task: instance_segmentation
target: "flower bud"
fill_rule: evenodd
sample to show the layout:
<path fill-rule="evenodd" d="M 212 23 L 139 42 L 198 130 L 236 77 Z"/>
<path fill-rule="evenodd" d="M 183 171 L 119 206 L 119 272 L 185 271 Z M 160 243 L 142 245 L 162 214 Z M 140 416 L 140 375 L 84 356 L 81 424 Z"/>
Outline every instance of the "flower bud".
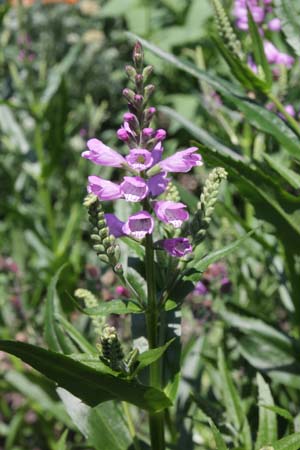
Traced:
<path fill-rule="evenodd" d="M 123 117 L 124 121 L 127 122 L 132 130 L 137 131 L 139 130 L 139 122 L 135 114 L 131 113 L 125 113 Z"/>
<path fill-rule="evenodd" d="M 126 65 L 125 67 L 125 71 L 129 79 L 134 82 L 135 80 L 135 78 L 137 74 L 136 70 L 133 66 L 129 65 Z"/>
<path fill-rule="evenodd" d="M 120 128 L 117 132 L 117 135 L 118 139 L 124 142 L 127 142 L 129 140 L 129 136 L 127 132 L 124 128 Z"/>
<path fill-rule="evenodd" d="M 149 100 L 153 93 L 155 89 L 155 86 L 152 84 L 145 86 L 144 93 L 145 103 Z"/>
<path fill-rule="evenodd" d="M 151 138 L 153 136 L 153 132 L 154 132 L 153 128 L 144 128 L 142 131 L 142 133 L 143 137 L 147 138 Z"/>
<path fill-rule="evenodd" d="M 131 89 L 125 88 L 122 92 L 122 94 L 129 103 L 133 103 L 135 98 L 135 93 Z"/>
<path fill-rule="evenodd" d="M 156 131 L 155 138 L 157 141 L 162 141 L 166 139 L 166 135 L 167 135 L 166 131 L 162 129 L 159 129 Z"/>
<path fill-rule="evenodd" d="M 114 272 L 117 273 L 123 273 L 123 267 L 121 263 L 117 263 L 114 268 Z"/>
<path fill-rule="evenodd" d="M 144 101 L 144 97 L 143 96 L 139 94 L 135 94 L 134 99 L 134 103 L 136 108 L 138 109 L 142 107 Z"/>
<path fill-rule="evenodd" d="M 133 60 L 135 68 L 139 71 L 142 69 L 144 60 L 144 55 L 142 46 L 140 42 L 138 41 L 137 41 L 134 47 L 133 52 Z"/>
<path fill-rule="evenodd" d="M 143 75 L 139 74 L 138 73 L 135 77 L 135 82 L 137 91 L 141 91 L 143 86 Z"/>
<path fill-rule="evenodd" d="M 154 107 L 150 107 L 146 109 L 145 108 L 143 115 L 143 119 L 142 117 L 144 127 L 147 127 L 150 123 L 152 118 L 156 112 L 156 108 Z"/>
<path fill-rule="evenodd" d="M 149 65 L 145 67 L 142 73 L 144 80 L 144 82 L 146 82 L 148 78 L 149 78 L 153 71 L 153 66 Z"/>

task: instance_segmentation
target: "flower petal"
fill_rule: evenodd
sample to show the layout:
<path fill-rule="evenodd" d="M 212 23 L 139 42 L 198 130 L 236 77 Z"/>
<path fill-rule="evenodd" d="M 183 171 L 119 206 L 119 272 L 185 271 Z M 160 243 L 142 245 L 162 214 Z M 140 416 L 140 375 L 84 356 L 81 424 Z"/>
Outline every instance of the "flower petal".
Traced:
<path fill-rule="evenodd" d="M 101 178 L 97 176 L 88 176 L 88 192 L 97 195 L 100 200 L 110 200 L 117 199 L 122 197 L 122 192 L 119 185 L 107 180 Z"/>
<path fill-rule="evenodd" d="M 100 140 L 93 138 L 88 141 L 87 144 L 89 150 L 82 153 L 82 157 L 90 160 L 96 164 L 106 166 L 116 167 L 120 167 L 125 163 L 125 159 L 117 152 L 104 144 Z"/>

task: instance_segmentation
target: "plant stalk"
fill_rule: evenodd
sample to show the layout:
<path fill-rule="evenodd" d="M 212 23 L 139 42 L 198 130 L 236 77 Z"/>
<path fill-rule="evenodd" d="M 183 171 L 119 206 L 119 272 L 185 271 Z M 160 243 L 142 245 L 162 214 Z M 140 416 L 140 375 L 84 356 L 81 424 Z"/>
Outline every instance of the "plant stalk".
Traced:
<path fill-rule="evenodd" d="M 300 136 L 300 127 L 297 121 L 285 110 L 284 106 L 280 101 L 274 94 L 270 93 L 269 92 L 268 97 L 274 104 L 278 110 L 283 116 L 292 129 L 293 129 L 298 136 Z"/>
<path fill-rule="evenodd" d="M 156 296 L 155 267 L 154 264 L 154 252 L 152 235 L 148 234 L 146 236 L 146 247 L 145 262 L 147 286 L 148 300 L 146 315 L 147 335 L 150 349 L 155 349 L 158 345 L 158 320 L 159 316 L 158 311 L 158 306 Z M 164 411 L 152 414 L 150 413 L 149 420 L 151 447 L 152 450 L 165 450 L 164 431 Z M 150 365 L 150 385 L 158 389 L 161 389 L 162 380 L 161 379 L 161 367 L 160 360 L 156 361 Z"/>

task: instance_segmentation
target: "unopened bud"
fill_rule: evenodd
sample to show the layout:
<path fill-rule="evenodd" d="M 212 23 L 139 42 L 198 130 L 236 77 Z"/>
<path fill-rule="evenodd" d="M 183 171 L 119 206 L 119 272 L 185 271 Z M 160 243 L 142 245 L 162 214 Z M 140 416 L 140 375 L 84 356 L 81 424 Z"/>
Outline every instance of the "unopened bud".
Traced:
<path fill-rule="evenodd" d="M 123 128 L 121 128 L 117 130 L 117 135 L 118 139 L 119 139 L 124 142 L 127 142 L 129 139 L 129 135 L 125 129 Z"/>
<path fill-rule="evenodd" d="M 125 67 L 125 71 L 130 80 L 134 82 L 135 80 L 135 78 L 137 74 L 136 70 L 133 66 L 129 65 L 126 65 Z"/>
<path fill-rule="evenodd" d="M 114 272 L 117 273 L 123 273 L 123 267 L 121 263 L 117 263 L 114 268 Z"/>
<path fill-rule="evenodd" d="M 150 107 L 146 109 L 145 110 L 143 114 L 143 123 L 144 127 L 148 127 L 151 121 L 151 120 L 156 112 L 156 108 L 154 107 Z"/>
<path fill-rule="evenodd" d="M 144 128 L 142 131 L 142 133 L 143 137 L 150 138 L 153 136 L 153 132 L 154 132 L 153 128 Z"/>
<path fill-rule="evenodd" d="M 135 93 L 131 89 L 125 88 L 122 92 L 123 95 L 129 103 L 133 103 L 135 98 Z"/>
<path fill-rule="evenodd" d="M 137 41 L 134 47 L 133 52 L 133 61 L 136 69 L 139 71 L 141 70 L 143 66 L 144 56 L 143 49 L 141 43 L 138 41 Z"/>
<path fill-rule="evenodd" d="M 145 103 L 149 100 L 153 93 L 155 89 L 155 86 L 152 84 L 145 86 L 144 93 Z"/>
<path fill-rule="evenodd" d="M 141 108 L 143 104 L 144 100 L 144 97 L 142 95 L 138 94 L 137 93 L 134 97 L 134 102 L 137 109 Z"/>
<path fill-rule="evenodd" d="M 166 131 L 163 129 L 159 129 L 156 131 L 155 138 L 156 140 L 161 141 L 165 140 L 167 135 Z"/>
<path fill-rule="evenodd" d="M 149 78 L 153 71 L 153 66 L 149 65 L 145 67 L 142 73 L 144 80 L 144 82 L 146 82 L 148 78 Z"/>

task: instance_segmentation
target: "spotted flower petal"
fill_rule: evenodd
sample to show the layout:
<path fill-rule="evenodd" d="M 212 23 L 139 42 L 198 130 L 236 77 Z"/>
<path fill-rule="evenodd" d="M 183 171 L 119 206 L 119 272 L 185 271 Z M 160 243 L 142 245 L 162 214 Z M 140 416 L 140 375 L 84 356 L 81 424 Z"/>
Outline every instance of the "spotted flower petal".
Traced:
<path fill-rule="evenodd" d="M 122 197 L 122 193 L 119 185 L 107 180 L 101 178 L 97 176 L 88 176 L 88 192 L 97 195 L 100 200 L 110 200 L 117 199 Z"/>
<path fill-rule="evenodd" d="M 188 239 L 180 237 L 178 238 L 166 239 L 162 240 L 157 243 L 160 247 L 167 251 L 171 256 L 176 257 L 182 257 L 186 255 L 187 254 L 192 252 L 192 247 Z"/>
<path fill-rule="evenodd" d="M 171 224 L 174 228 L 178 228 L 182 226 L 183 221 L 188 220 L 190 214 L 185 210 L 186 206 L 183 203 L 170 201 L 162 201 L 164 200 L 155 202 L 154 206 L 154 210 L 158 218 L 163 222 Z"/>
<path fill-rule="evenodd" d="M 123 225 L 122 230 L 125 234 L 130 235 L 138 239 L 144 238 L 147 234 L 151 234 L 153 230 L 154 226 L 154 221 L 151 215 L 146 211 L 141 211 L 137 213 L 130 216 L 125 224 Z"/>
<path fill-rule="evenodd" d="M 126 161 L 119 153 L 102 143 L 100 140 L 94 138 L 87 141 L 87 145 L 89 150 L 82 153 L 82 157 L 90 160 L 96 164 L 104 166 L 118 167 L 122 167 L 122 166 Z"/>
<path fill-rule="evenodd" d="M 133 202 L 139 202 L 147 196 L 149 189 L 146 183 L 142 178 L 138 177 L 129 177 L 125 176 L 123 181 L 120 186 L 122 194 L 124 195 L 125 200 Z"/>
<path fill-rule="evenodd" d="M 200 166 L 203 164 L 201 155 L 194 153 L 198 150 L 197 147 L 192 147 L 185 150 L 177 152 L 173 155 L 159 162 L 159 165 L 162 170 L 168 172 L 188 172 L 192 167 L 196 166 Z"/>
<path fill-rule="evenodd" d="M 129 166 L 135 170 L 142 171 L 147 169 L 152 166 L 153 162 L 153 158 L 152 157 L 151 152 L 145 149 L 132 149 L 129 154 L 130 155 L 126 156 L 126 160 Z"/>

